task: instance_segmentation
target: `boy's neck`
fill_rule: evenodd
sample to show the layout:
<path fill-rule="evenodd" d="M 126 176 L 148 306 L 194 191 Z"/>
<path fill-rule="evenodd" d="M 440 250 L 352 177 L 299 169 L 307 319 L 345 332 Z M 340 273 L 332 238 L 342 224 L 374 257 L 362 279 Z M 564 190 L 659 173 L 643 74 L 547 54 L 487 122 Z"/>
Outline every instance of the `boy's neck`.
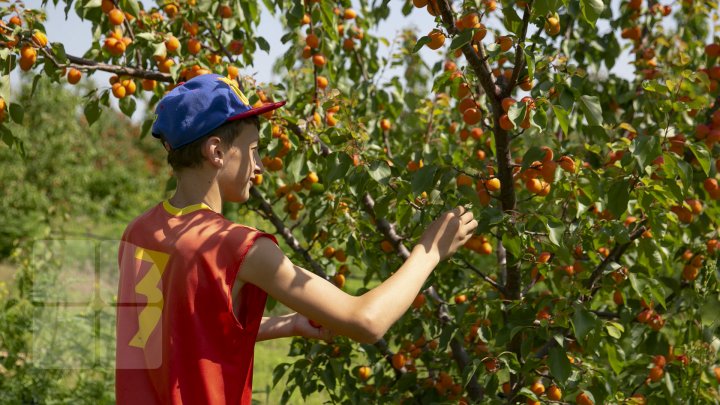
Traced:
<path fill-rule="evenodd" d="M 218 213 L 222 213 L 222 200 L 217 181 L 211 177 L 209 178 L 205 173 L 190 171 L 180 175 L 176 175 L 177 181 L 176 189 L 174 194 L 169 200 L 170 204 L 179 208 L 185 207 L 196 204 L 203 203 L 210 207 L 214 211 Z"/>

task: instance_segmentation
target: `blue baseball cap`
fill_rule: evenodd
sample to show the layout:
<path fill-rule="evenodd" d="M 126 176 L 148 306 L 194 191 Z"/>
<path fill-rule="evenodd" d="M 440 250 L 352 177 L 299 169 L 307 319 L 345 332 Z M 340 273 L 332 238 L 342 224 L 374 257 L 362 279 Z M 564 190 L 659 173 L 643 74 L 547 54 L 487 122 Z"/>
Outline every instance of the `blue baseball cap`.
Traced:
<path fill-rule="evenodd" d="M 257 107 L 251 106 L 247 98 L 239 88 L 236 81 L 217 74 L 206 74 L 198 76 L 177 86 L 161 99 L 155 110 L 156 119 L 152 127 L 152 135 L 167 142 L 171 149 L 178 149 L 210 133 L 227 122 L 259 115 L 276 109 L 285 105 L 285 101 L 264 104 Z"/>

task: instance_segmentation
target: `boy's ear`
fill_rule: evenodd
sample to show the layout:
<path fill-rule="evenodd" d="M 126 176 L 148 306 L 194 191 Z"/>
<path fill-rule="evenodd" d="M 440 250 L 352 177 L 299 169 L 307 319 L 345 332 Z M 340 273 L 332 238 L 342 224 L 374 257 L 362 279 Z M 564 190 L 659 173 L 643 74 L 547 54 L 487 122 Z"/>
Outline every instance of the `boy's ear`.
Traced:
<path fill-rule="evenodd" d="M 224 151 L 222 147 L 222 142 L 219 137 L 215 136 L 211 136 L 204 142 L 202 150 L 203 156 L 209 161 L 211 165 L 218 167 L 222 167 L 224 155 Z"/>

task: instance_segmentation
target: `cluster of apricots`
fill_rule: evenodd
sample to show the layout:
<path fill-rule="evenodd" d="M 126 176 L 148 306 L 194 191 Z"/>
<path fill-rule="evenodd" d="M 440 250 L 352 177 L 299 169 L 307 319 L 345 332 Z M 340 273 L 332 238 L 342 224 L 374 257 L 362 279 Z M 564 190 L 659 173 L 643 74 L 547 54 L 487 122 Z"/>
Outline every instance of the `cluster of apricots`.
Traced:
<path fill-rule="evenodd" d="M 464 246 L 466 248 L 482 255 L 490 255 L 493 251 L 493 247 L 486 237 L 481 235 L 473 235 L 466 243 Z"/>
<path fill-rule="evenodd" d="M 309 25 L 305 39 L 305 45 L 302 51 L 302 57 L 306 59 L 311 59 L 313 64 L 317 68 L 323 68 L 327 62 L 325 55 L 321 51 L 321 39 L 317 34 L 312 22 L 310 14 L 305 13 L 300 24 L 305 25 Z M 338 34 L 343 37 L 347 32 L 348 36 L 343 41 L 343 49 L 347 51 L 354 49 L 354 40 L 362 40 L 364 36 L 363 31 L 358 27 L 354 26 L 346 30 L 344 24 L 338 24 Z M 336 6 L 333 10 L 334 14 L 340 17 L 345 21 L 355 20 L 357 15 L 356 11 L 351 8 L 347 8 L 343 10 Z M 325 88 L 327 84 L 327 79 L 321 81 L 324 85 L 318 83 L 320 88 Z M 316 3 L 315 1 L 310 3 Z"/>
<path fill-rule="evenodd" d="M 644 309 L 637 315 L 636 320 L 641 323 L 647 324 L 652 330 L 659 331 L 664 326 L 665 322 L 662 316 L 655 311 L 652 303 L 648 304 L 644 299 L 640 301 Z"/>
<path fill-rule="evenodd" d="M 20 51 L 19 65 L 22 70 L 26 71 L 30 70 L 37 60 L 37 48 L 44 48 L 49 43 L 45 33 L 38 30 L 34 30 L 30 42 L 23 42 Z M 0 20 L 0 34 L 6 35 L 11 33 L 12 29 L 11 27 L 22 26 L 22 20 L 18 15 L 14 15 L 9 19 L 7 24 Z M 14 48 L 19 44 L 20 40 L 19 36 L 10 36 L 8 41 L 7 41 L 1 43 L 9 48 Z"/>
<path fill-rule="evenodd" d="M 115 3 L 111 0 L 102 0 L 101 4 L 101 8 L 103 12 L 107 17 L 110 24 L 114 26 L 118 26 L 122 24 L 127 18 L 128 20 L 132 19 L 132 16 L 124 12 L 118 8 L 116 8 Z"/>
<path fill-rule="evenodd" d="M 109 80 L 111 87 L 112 93 L 116 98 L 121 99 L 127 96 L 134 94 L 136 90 L 136 84 L 133 78 L 125 77 L 120 77 L 116 75 L 112 75 Z"/>
<path fill-rule="evenodd" d="M 531 193 L 540 196 L 545 196 L 549 194 L 551 186 L 555 179 L 556 168 L 559 166 L 565 171 L 571 174 L 575 172 L 575 164 L 572 158 L 568 156 L 563 156 L 556 162 L 554 159 L 554 152 L 548 147 L 542 147 L 545 152 L 542 161 L 534 161 L 527 169 L 523 170 L 519 167 L 514 168 L 514 176 L 519 177 L 524 183 L 526 189 Z"/>
<path fill-rule="evenodd" d="M 710 115 L 708 124 L 702 123 L 697 125 L 695 129 L 695 138 L 699 141 L 703 141 L 710 150 L 720 141 L 720 114 L 717 110 Z M 718 84 L 718 80 L 720 80 L 720 66 L 716 66 L 710 69 L 706 69 L 707 74 L 711 79 L 711 92 L 713 85 L 717 88 Z M 720 56 L 720 48 L 718 51 L 718 56 Z"/>
<path fill-rule="evenodd" d="M 126 50 L 128 45 L 132 44 L 132 38 L 124 36 L 123 31 L 121 28 L 118 27 L 113 30 L 107 34 L 103 44 L 103 49 L 107 51 L 110 55 L 115 56 L 120 56 L 124 54 Z"/>
<path fill-rule="evenodd" d="M 683 253 L 682 258 L 683 262 L 685 262 L 682 272 L 682 278 L 687 281 L 694 281 L 698 277 L 700 270 L 703 266 L 705 258 L 704 254 L 695 254 L 690 250 L 688 249 Z M 708 242 L 708 253 L 711 254 L 710 250 L 710 246 L 713 246 L 713 254 L 717 243 L 716 239 L 711 239 L 715 243 Z"/>
<path fill-rule="evenodd" d="M 703 211 L 703 206 L 702 202 L 696 199 L 687 199 L 684 204 L 672 206 L 670 210 L 677 215 L 680 222 L 687 224 L 691 223 L 695 218 L 695 216 L 700 215 Z"/>
<path fill-rule="evenodd" d="M 310 190 L 314 184 L 319 183 L 319 178 L 315 172 L 310 172 L 302 181 L 294 184 L 288 184 L 278 187 L 275 192 L 276 197 L 285 199 L 286 204 L 284 207 L 284 211 L 290 214 L 290 218 L 293 220 L 298 220 L 299 212 L 305 207 L 298 199 L 297 193 L 304 189 L 306 190 Z M 271 171 L 276 171 L 282 169 L 282 161 L 279 157 L 271 158 L 266 156 L 262 158 L 263 165 Z"/>
<path fill-rule="evenodd" d="M 657 68 L 657 62 L 652 42 L 645 44 L 641 40 L 648 31 L 643 31 L 643 23 L 637 20 L 644 14 L 648 13 L 653 16 L 665 17 L 671 14 L 671 5 L 662 5 L 657 2 L 649 2 L 654 4 L 648 9 L 643 9 L 642 0 L 630 0 L 623 5 L 629 13 L 628 25 L 623 28 L 621 32 L 621 38 L 630 40 L 634 42 L 635 46 L 634 52 L 639 56 L 636 59 L 636 66 L 642 68 L 641 72 L 646 79 L 651 80 L 661 74 Z"/>
<path fill-rule="evenodd" d="M 529 388 L 531 392 L 535 394 L 537 398 L 541 398 L 545 394 L 549 400 L 556 401 L 560 401 L 562 398 L 562 390 L 558 386 L 553 384 L 546 388 L 542 380 L 543 379 L 537 379 Z M 542 402 L 539 400 L 528 398 L 526 403 L 530 405 L 540 405 Z M 508 392 L 510 387 L 508 382 Z"/>

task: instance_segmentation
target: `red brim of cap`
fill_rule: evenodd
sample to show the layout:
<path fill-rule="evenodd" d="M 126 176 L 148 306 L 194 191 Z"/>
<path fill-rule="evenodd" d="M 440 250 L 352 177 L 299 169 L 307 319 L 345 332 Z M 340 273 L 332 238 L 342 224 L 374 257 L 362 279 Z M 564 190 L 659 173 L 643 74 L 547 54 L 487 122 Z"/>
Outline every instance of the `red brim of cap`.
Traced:
<path fill-rule="evenodd" d="M 281 102 L 267 103 L 263 104 L 262 106 L 256 107 L 244 112 L 231 117 L 225 121 L 232 121 L 254 116 L 260 115 L 267 112 L 272 111 L 281 107 L 285 105 L 287 101 L 279 101 Z"/>

